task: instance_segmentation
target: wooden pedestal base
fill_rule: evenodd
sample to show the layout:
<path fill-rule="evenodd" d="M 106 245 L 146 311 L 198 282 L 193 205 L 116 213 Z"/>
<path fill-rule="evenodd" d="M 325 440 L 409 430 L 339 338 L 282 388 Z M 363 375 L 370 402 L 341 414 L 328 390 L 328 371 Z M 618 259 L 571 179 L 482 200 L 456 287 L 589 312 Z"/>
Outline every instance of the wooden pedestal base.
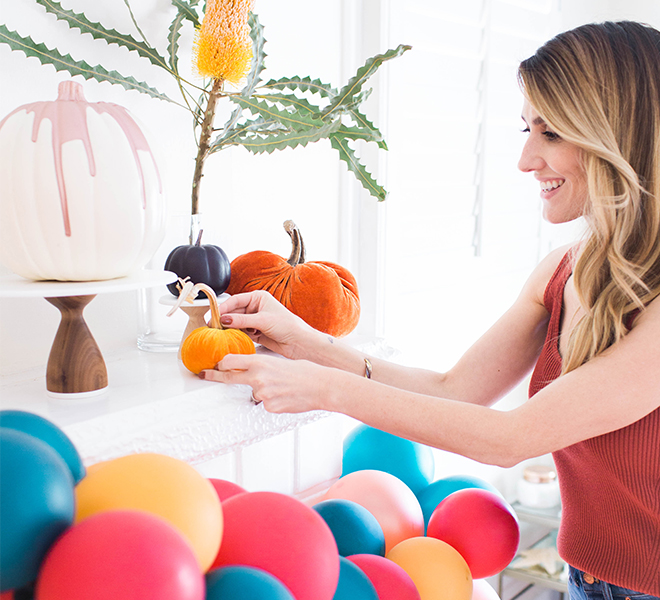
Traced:
<path fill-rule="evenodd" d="M 69 394 L 90 395 L 103 392 L 108 385 L 107 369 L 101 352 L 82 314 L 85 307 L 94 299 L 96 295 L 83 295 L 77 296 L 46 297 L 47 301 L 56 307 L 61 312 L 61 321 L 49 355 L 46 376 L 46 388 L 52 395 Z"/>

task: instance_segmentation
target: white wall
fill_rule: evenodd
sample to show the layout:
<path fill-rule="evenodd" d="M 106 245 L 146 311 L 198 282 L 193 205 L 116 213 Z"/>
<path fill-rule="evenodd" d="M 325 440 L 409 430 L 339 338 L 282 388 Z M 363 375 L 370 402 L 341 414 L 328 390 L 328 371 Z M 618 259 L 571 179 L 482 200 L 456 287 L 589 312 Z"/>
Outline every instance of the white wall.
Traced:
<path fill-rule="evenodd" d="M 208 159 L 202 187 L 202 211 L 204 215 L 205 242 L 220 245 L 231 258 L 251 250 L 262 249 L 289 256 L 290 240 L 281 227 L 286 218 L 296 221 L 305 236 L 309 260 L 339 260 L 339 187 L 345 170 L 326 140 L 307 147 L 261 156 L 251 155 L 242 149 L 221 152 Z M 256 5 L 267 39 L 267 78 L 287 75 L 312 76 L 337 86 L 342 85 L 346 64 L 362 60 L 367 56 L 346 58 L 342 48 L 343 0 L 333 0 L 318 6 L 303 0 L 287 0 L 285 11 L 280 3 L 263 0 Z M 169 204 L 170 229 L 152 265 L 161 268 L 170 249 L 187 241 L 190 184 L 195 153 L 190 115 L 181 108 L 103 82 L 81 81 L 88 101 L 110 101 L 126 107 L 145 125 L 160 157 Z M 0 20 L 10 28 L 93 64 L 97 62 L 145 80 L 175 96 L 177 92 L 167 75 L 124 52 L 67 29 L 30 0 L 3 4 Z M 60 319 L 57 310 L 42 299 L 0 299 L 0 375 L 46 364 L 49 349 Z M 58 82 L 70 77 L 0 44 L 0 117 L 29 102 L 55 99 Z M 109 294 L 97 297 L 85 310 L 85 317 L 104 354 L 135 342 L 137 331 L 137 305 L 135 292 Z M 162 49 L 172 15 L 170 0 L 135 0 L 134 4 L 139 22 L 150 41 Z M 65 0 L 62 5 L 122 32 L 133 31 L 122 0 L 95 2 L 88 0 Z M 190 47 L 193 32 L 189 29 L 180 45 Z M 322 19 L 323 27 L 312 26 L 315 19 Z M 190 60 L 183 56 L 182 65 Z"/>

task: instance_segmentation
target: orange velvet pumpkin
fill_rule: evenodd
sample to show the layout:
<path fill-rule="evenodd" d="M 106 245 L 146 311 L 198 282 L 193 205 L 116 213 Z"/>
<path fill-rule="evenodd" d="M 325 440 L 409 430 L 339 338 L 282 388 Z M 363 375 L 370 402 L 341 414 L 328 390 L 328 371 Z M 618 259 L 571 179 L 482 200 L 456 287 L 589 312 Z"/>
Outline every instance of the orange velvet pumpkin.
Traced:
<path fill-rule="evenodd" d="M 213 290 L 205 284 L 197 284 L 190 289 L 185 288 L 181 295 L 186 297 L 190 295 L 194 298 L 200 290 L 204 292 L 210 300 L 211 316 L 210 326 L 200 327 L 193 330 L 182 343 L 180 351 L 181 359 L 185 367 L 197 375 L 204 369 L 213 369 L 218 362 L 228 354 L 252 354 L 256 352 L 254 344 L 248 335 L 239 329 L 226 329 L 222 327 L 217 302 L 217 298 Z"/>
<path fill-rule="evenodd" d="M 356 279 L 346 268 L 331 262 L 305 262 L 305 249 L 301 234 L 294 222 L 289 220 L 283 224 L 292 241 L 292 251 L 288 260 L 273 253 L 265 251 L 254 251 L 237 257 L 231 263 L 231 278 L 227 293 L 233 294 L 258 290 L 266 290 L 291 311 L 317 330 L 339 337 L 347 335 L 357 326 L 360 314 L 360 303 Z"/>

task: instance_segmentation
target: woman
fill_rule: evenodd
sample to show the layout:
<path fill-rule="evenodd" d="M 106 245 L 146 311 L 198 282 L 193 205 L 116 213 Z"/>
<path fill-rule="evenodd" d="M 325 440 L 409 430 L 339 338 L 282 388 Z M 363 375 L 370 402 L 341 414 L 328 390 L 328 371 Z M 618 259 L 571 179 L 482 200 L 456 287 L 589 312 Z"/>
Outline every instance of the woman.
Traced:
<path fill-rule="evenodd" d="M 558 543 L 560 554 L 571 565 L 570 598 L 660 597 L 660 299 L 660 112 L 660 32 L 632 21 L 582 26 L 553 38 L 520 66 L 519 77 L 525 98 L 522 114 L 528 136 L 518 167 L 539 180 L 545 219 L 558 224 L 584 216 L 590 229 L 580 244 L 553 252 L 537 266 L 513 306 L 446 374 L 410 369 L 368 357 L 312 329 L 263 292 L 237 295 L 221 305 L 223 324 L 247 330 L 256 341 L 293 361 L 267 356 L 228 356 L 203 378 L 251 385 L 254 398 L 272 412 L 297 412 L 319 409 L 341 412 L 382 430 L 484 462 L 505 467 L 553 451 L 561 485 L 563 514 Z M 487 408 L 518 384 L 533 369 L 529 402 L 508 412 Z"/>

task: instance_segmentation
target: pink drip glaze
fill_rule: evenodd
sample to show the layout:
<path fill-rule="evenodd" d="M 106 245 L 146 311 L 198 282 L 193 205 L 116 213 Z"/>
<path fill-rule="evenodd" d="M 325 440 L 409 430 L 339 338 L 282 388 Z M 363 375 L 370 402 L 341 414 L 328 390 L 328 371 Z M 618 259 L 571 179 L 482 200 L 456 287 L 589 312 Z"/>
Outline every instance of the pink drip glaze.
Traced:
<path fill-rule="evenodd" d="M 58 188 L 66 236 L 71 237 L 67 195 L 62 166 L 62 146 L 69 141 L 79 140 L 83 142 L 87 157 L 90 175 L 95 176 L 96 168 L 87 125 L 86 111 L 89 106 L 99 114 L 108 113 L 119 125 L 129 143 L 141 181 L 143 209 L 146 209 L 146 189 L 143 170 L 137 154 L 140 150 L 149 153 L 156 169 L 159 191 L 162 192 L 162 181 L 153 154 L 143 133 L 135 121 L 124 108 L 116 104 L 103 102 L 89 103 L 85 100 L 82 87 L 79 83 L 71 81 L 60 82 L 58 89 L 58 98 L 54 101 L 38 102 L 25 105 L 18 108 L 5 117 L 0 123 L 0 129 L 11 116 L 21 111 L 35 115 L 32 131 L 32 142 L 36 143 L 42 120 L 49 119 L 52 124 L 52 142 Z"/>

